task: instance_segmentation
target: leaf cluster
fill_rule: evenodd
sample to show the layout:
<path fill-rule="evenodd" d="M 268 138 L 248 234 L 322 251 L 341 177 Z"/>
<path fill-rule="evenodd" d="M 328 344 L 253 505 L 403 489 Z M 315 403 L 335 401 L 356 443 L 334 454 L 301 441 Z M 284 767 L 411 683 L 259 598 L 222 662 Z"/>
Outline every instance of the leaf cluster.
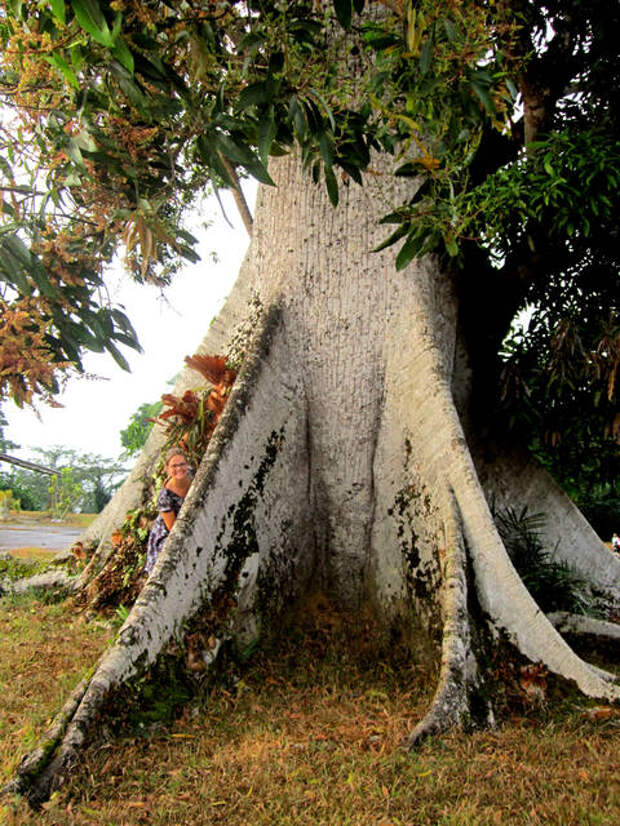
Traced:
<path fill-rule="evenodd" d="M 123 365 L 119 345 L 138 346 L 129 321 L 106 297 L 101 276 L 120 245 L 136 279 L 165 285 L 182 260 L 196 261 L 196 239 L 184 228 L 186 211 L 207 186 L 236 188 L 246 174 L 270 186 L 269 158 L 297 150 L 312 180 L 322 182 L 335 206 L 343 184 L 362 184 L 374 151 L 394 158 L 394 175 L 411 178 L 411 198 L 391 207 L 383 222 L 392 230 L 380 249 L 399 243 L 395 266 L 403 269 L 415 257 L 434 251 L 446 266 L 463 267 L 465 291 L 482 269 L 507 308 L 502 331 L 490 344 L 498 349 L 510 319 L 526 306 L 534 309 L 533 322 L 506 346 L 502 395 L 508 417 L 540 433 L 564 434 L 575 407 L 588 396 L 597 426 L 610 427 L 617 366 L 617 256 L 619 65 L 613 32 L 619 13 L 602 0 L 551 0 L 543 5 L 524 0 L 411 0 L 368 5 L 362 0 L 323 2 L 280 0 L 186 0 L 174 4 L 160 0 L 57 0 L 47 3 L 26 0 L 5 4 L 1 20 L 0 94 L 6 111 L 0 123 L 2 208 L 0 230 L 0 276 L 5 284 L 3 314 L 23 312 L 26 322 L 6 328 L 12 348 L 0 352 L 0 391 L 28 404 L 37 394 L 56 393 L 59 375 L 87 349 L 107 349 Z"/>

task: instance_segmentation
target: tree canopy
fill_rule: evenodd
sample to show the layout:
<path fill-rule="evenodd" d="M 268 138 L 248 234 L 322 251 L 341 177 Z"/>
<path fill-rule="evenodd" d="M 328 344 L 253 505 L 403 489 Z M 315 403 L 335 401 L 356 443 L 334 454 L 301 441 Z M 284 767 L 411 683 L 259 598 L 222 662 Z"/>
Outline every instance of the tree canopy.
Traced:
<path fill-rule="evenodd" d="M 607 456 L 617 427 L 615 383 L 620 354 L 617 283 L 620 150 L 618 145 L 620 68 L 614 34 L 620 13 L 602 0 L 437 0 L 407 0 L 315 2 L 198 0 L 170 3 L 159 0 L 49 0 L 13 0 L 2 3 L 0 93 L 4 108 L 0 125 L 2 209 L 0 239 L 2 329 L 0 393 L 22 404 L 56 392 L 64 369 L 80 366 L 84 350 L 108 350 L 119 363 L 126 364 L 119 346 L 138 346 L 129 318 L 106 297 L 102 273 L 120 249 L 134 278 L 164 285 L 184 260 L 197 261 L 196 240 L 185 228 L 185 214 L 206 186 L 239 188 L 239 178 L 249 174 L 269 186 L 268 158 L 297 149 L 312 181 L 325 186 L 336 208 L 341 187 L 359 185 L 373 172 L 373 153 L 392 155 L 394 175 L 412 176 L 412 197 L 405 203 L 385 204 L 386 245 L 399 243 L 396 268 L 427 252 L 440 256 L 445 267 L 461 267 L 464 294 L 472 306 L 490 294 L 494 308 L 469 313 L 476 325 L 483 313 L 489 330 L 479 349 L 503 356 L 491 400 L 529 437 L 554 446 L 567 434 L 587 442 L 595 434 Z M 511 320 L 528 307 L 528 326 L 505 340 Z"/>
<path fill-rule="evenodd" d="M 85 512 L 92 513 L 99 513 L 122 482 L 128 471 L 121 461 L 93 454 L 86 454 L 68 447 L 56 445 L 48 448 L 34 448 L 40 458 L 40 464 L 48 468 L 60 471 L 70 470 L 71 482 L 76 488 L 72 503 Z M 28 510 L 43 510 L 50 507 L 50 478 L 42 474 L 18 467 L 0 469 L 0 490 L 12 490 L 16 498 L 20 500 L 22 508 Z"/>

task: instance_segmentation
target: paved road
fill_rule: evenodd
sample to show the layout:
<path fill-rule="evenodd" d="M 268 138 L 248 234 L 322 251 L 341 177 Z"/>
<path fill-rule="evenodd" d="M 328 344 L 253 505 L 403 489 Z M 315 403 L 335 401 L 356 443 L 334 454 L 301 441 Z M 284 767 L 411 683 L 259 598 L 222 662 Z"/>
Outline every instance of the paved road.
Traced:
<path fill-rule="evenodd" d="M 53 551 L 67 550 L 83 531 L 83 529 L 24 521 L 13 521 L 9 523 L 0 522 L 0 551 L 8 551 L 26 547 L 33 547 Z"/>

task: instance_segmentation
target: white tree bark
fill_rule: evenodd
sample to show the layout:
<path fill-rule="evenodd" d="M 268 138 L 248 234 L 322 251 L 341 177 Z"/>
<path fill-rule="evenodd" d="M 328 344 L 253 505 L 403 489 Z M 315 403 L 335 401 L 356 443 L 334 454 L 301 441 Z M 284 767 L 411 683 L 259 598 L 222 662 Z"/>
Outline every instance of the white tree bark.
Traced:
<path fill-rule="evenodd" d="M 475 595 L 492 631 L 505 633 L 525 656 L 576 682 L 586 694 L 612 699 L 620 696 L 613 678 L 579 659 L 532 600 L 511 563 L 493 523 L 487 500 L 497 486 L 506 502 L 535 502 L 553 524 L 570 521 L 574 509 L 537 476 L 528 490 L 529 469 L 519 481 L 499 460 L 475 467 L 455 403 L 452 388 L 461 386 L 457 348 L 458 301 L 452 278 L 430 257 L 396 273 L 393 250 L 371 253 L 384 236 L 376 220 L 404 195 L 407 184 L 379 174 L 369 176 L 364 187 L 341 188 L 342 204 L 334 211 L 322 190 L 308 183 L 294 157 L 273 164 L 272 174 L 279 187 L 260 191 L 253 238 L 240 283 L 222 321 L 206 338 L 201 350 L 224 351 L 223 330 L 230 331 L 243 319 L 242 307 L 254 294 L 261 309 L 258 332 L 179 517 L 150 578 L 113 647 L 103 658 L 75 711 L 67 718 L 65 735 L 46 768 L 26 762 L 20 788 L 36 802 L 47 795 L 81 747 L 105 697 L 152 662 L 170 639 L 182 634 L 185 622 L 224 592 L 235 596 L 235 607 L 222 615 L 219 635 L 252 639 L 303 591 L 319 587 L 353 612 L 369 602 L 386 626 L 397 624 L 442 639 L 440 685 L 430 710 L 412 740 L 462 720 L 479 679 L 467 607 L 467 567 L 471 565 Z M 96 528 L 102 535 L 138 495 L 140 469 Z M 596 587 L 615 590 L 620 562 L 595 568 Z M 598 560 L 597 543 L 580 527 L 580 546 Z M 159 446 L 153 435 L 139 468 L 147 468 Z"/>

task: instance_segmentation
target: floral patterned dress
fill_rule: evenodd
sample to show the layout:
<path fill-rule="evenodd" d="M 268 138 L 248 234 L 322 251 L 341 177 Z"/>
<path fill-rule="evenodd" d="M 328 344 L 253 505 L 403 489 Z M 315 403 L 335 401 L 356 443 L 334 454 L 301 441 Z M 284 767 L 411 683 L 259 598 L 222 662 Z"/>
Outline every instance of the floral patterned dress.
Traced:
<path fill-rule="evenodd" d="M 150 575 L 165 540 L 169 534 L 163 518 L 162 513 L 172 512 L 177 516 L 183 503 L 183 498 L 168 488 L 163 487 L 158 495 L 157 505 L 159 513 L 153 524 L 148 539 L 145 571 Z"/>

